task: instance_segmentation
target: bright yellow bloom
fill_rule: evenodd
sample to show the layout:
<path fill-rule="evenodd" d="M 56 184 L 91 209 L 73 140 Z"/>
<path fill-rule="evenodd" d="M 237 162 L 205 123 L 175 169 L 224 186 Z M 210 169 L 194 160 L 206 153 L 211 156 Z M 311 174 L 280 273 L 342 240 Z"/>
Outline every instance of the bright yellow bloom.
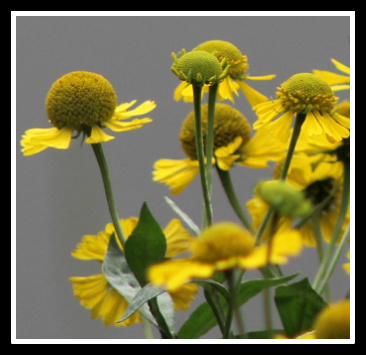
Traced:
<path fill-rule="evenodd" d="M 148 277 L 151 282 L 158 286 L 165 286 L 170 290 L 174 290 L 193 279 L 208 279 L 216 272 L 230 269 L 238 267 L 244 269 L 256 269 L 264 266 L 269 262 L 275 264 L 283 264 L 287 263 L 290 256 L 295 256 L 300 253 L 302 243 L 300 235 L 297 231 L 288 229 L 279 231 L 274 235 L 270 255 L 267 244 L 255 246 L 255 237 L 250 232 L 231 222 L 222 222 L 213 225 L 204 230 L 190 245 L 191 257 L 166 261 L 152 266 L 148 272 Z"/>
<path fill-rule="evenodd" d="M 254 89 L 246 83 L 246 81 L 255 80 L 272 80 L 277 75 L 255 76 L 251 76 L 247 74 L 249 67 L 248 59 L 247 56 L 242 54 L 239 49 L 230 42 L 219 40 L 211 40 L 202 43 L 196 47 L 193 51 L 205 51 L 213 54 L 221 63 L 224 59 L 229 66 L 230 64 L 229 74 L 220 84 L 218 88 L 217 100 L 229 100 L 234 103 L 234 95 L 238 96 L 238 90 L 241 89 L 247 99 L 252 106 L 268 100 L 268 98 Z M 174 99 L 178 101 L 182 99 L 187 102 L 193 102 L 193 93 L 191 85 L 187 82 L 182 82 L 176 89 L 174 93 Z M 208 85 L 204 85 L 203 92 L 208 92 Z"/>
<path fill-rule="evenodd" d="M 255 135 L 251 137 L 251 128 L 249 123 L 245 117 L 237 110 L 227 104 L 217 103 L 215 108 L 214 129 L 214 151 L 215 161 L 220 169 L 225 170 L 229 170 L 234 163 L 253 168 L 264 168 L 268 166 L 268 160 L 277 161 L 284 158 L 285 152 L 285 144 L 277 140 L 266 128 L 258 131 Z M 179 194 L 192 182 L 199 172 L 199 165 L 197 160 L 195 136 L 195 127 L 194 112 L 192 111 L 183 122 L 180 134 L 180 139 L 183 151 L 189 157 L 181 160 L 167 159 L 160 159 L 154 163 L 153 180 L 169 185 L 172 195 Z M 206 138 L 206 128 L 208 116 L 208 105 L 202 105 L 202 128 L 204 143 Z"/>
<path fill-rule="evenodd" d="M 345 117 L 338 112 L 334 111 L 334 106 L 338 99 L 334 95 L 332 90 L 327 82 L 314 74 L 306 73 L 300 73 L 292 76 L 279 87 L 277 94 L 278 99 L 262 103 L 253 107 L 259 119 L 253 125 L 254 129 L 258 129 L 267 124 L 275 136 L 284 141 L 287 141 L 290 133 L 293 117 L 300 113 L 307 112 L 306 117 L 301 129 L 301 134 L 308 136 L 317 136 L 325 132 L 327 139 L 332 142 L 340 141 L 344 138 L 349 137 L 350 121 L 349 117 Z"/>
<path fill-rule="evenodd" d="M 134 313 L 131 317 L 122 322 L 116 323 L 124 314 L 128 306 L 127 300 L 110 285 L 103 274 L 98 274 L 85 277 L 71 277 L 70 280 L 73 285 L 74 294 L 82 306 L 91 310 L 91 317 L 94 319 L 102 318 L 103 324 L 107 326 L 113 325 L 118 326 L 130 326 L 142 320 L 139 312 Z M 78 244 L 76 249 L 72 252 L 72 256 L 81 260 L 95 260 L 103 262 L 108 246 L 111 235 L 114 231 L 113 223 L 109 223 L 104 230 L 95 235 L 87 235 L 83 237 L 81 243 Z M 166 237 L 167 245 L 166 258 L 174 257 L 188 250 L 192 239 L 187 231 L 183 227 L 178 219 L 174 219 L 164 228 L 164 233 Z M 187 284 L 170 293 L 176 309 L 184 311 L 188 309 L 195 295 L 198 291 L 197 285 L 193 284 Z M 124 234 L 128 239 L 138 222 L 138 218 L 133 217 L 120 221 Z"/>
<path fill-rule="evenodd" d="M 70 145 L 73 133 L 87 135 L 86 143 L 98 143 L 114 139 L 114 137 L 104 132 L 102 128 L 107 127 L 115 132 L 119 132 L 139 129 L 145 124 L 151 122 L 151 118 L 134 119 L 127 122 L 123 121 L 136 116 L 143 115 L 153 110 L 157 105 L 152 101 L 146 101 L 130 111 L 127 110 L 135 104 L 136 100 L 126 103 L 117 106 L 117 96 L 113 87 L 108 80 L 101 75 L 89 72 L 77 71 L 61 76 L 51 87 L 46 98 L 46 110 L 50 123 L 55 127 L 49 128 L 36 128 L 27 130 L 21 140 L 22 151 L 26 156 L 36 154 L 50 147 L 58 149 L 67 149 Z"/>
<path fill-rule="evenodd" d="M 347 66 L 332 58 L 331 61 L 338 70 L 346 74 L 346 75 L 337 74 L 329 71 L 313 70 L 313 73 L 318 76 L 324 79 L 331 87 L 333 91 L 345 90 L 350 89 L 350 67 Z"/>

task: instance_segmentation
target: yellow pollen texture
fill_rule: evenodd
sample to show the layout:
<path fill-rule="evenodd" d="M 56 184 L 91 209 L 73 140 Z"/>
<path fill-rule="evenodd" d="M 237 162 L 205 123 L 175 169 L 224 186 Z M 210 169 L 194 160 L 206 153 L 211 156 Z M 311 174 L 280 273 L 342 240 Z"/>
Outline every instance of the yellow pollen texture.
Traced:
<path fill-rule="evenodd" d="M 322 78 L 310 73 L 300 73 L 292 76 L 278 88 L 277 95 L 281 101 L 285 109 L 289 109 L 299 113 L 310 105 L 311 109 L 316 109 L 316 110 L 329 112 L 337 102 L 338 98 L 335 97 L 331 88 Z"/>
<path fill-rule="evenodd" d="M 206 229 L 191 246 L 193 257 L 197 260 L 210 263 L 236 256 L 245 255 L 249 254 L 253 250 L 255 243 L 255 237 L 247 231 L 233 223 L 229 222 L 221 222 Z"/>
<path fill-rule="evenodd" d="M 79 71 L 61 76 L 51 87 L 46 98 L 46 111 L 50 121 L 53 125 L 59 128 L 67 127 L 78 130 L 82 124 L 91 127 L 92 125 L 99 124 L 111 118 L 117 104 L 117 96 L 113 87 L 108 80 L 101 75 L 89 72 Z"/>
<path fill-rule="evenodd" d="M 216 103 L 215 109 L 214 128 L 214 150 L 220 147 L 226 146 L 239 136 L 243 138 L 243 144 L 247 142 L 250 138 L 251 131 L 251 127 L 249 123 L 242 113 L 227 104 Z M 198 159 L 197 158 L 195 136 L 195 116 L 193 110 L 183 122 L 180 134 L 180 141 L 183 149 L 187 156 L 194 160 Z M 202 106 L 202 129 L 204 144 L 205 146 L 208 116 L 208 105 L 206 104 Z"/>

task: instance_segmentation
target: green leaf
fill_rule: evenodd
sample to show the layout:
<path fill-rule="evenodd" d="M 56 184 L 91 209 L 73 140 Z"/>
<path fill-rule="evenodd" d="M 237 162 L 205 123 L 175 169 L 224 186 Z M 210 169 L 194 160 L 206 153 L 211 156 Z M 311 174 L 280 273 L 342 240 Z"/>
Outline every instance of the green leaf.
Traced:
<path fill-rule="evenodd" d="M 135 297 L 137 293 L 141 290 L 141 286 L 132 272 L 128 265 L 123 252 L 120 248 L 116 240 L 115 234 L 114 232 L 111 236 L 107 251 L 102 266 L 102 271 L 107 280 L 114 289 L 118 291 L 121 296 L 125 298 L 127 302 L 131 303 Z M 147 319 L 157 326 L 157 324 L 149 309 L 148 305 L 145 305 L 139 309 L 140 313 Z"/>
<path fill-rule="evenodd" d="M 146 303 L 152 299 L 160 295 L 165 292 L 166 292 L 166 289 L 162 288 L 158 288 L 154 286 L 151 284 L 147 284 L 139 290 L 127 308 L 123 316 L 118 322 L 122 322 L 131 316 L 137 311 Z"/>
<path fill-rule="evenodd" d="M 328 304 L 323 299 L 311 286 L 307 278 L 306 278 L 298 282 L 288 285 L 283 285 L 278 287 L 275 292 L 275 303 L 287 336 L 292 337 L 302 332 L 310 329 L 314 321 L 314 318 L 321 309 Z"/>
<path fill-rule="evenodd" d="M 196 309 L 182 326 L 178 333 L 178 338 L 187 339 L 197 339 L 205 334 L 215 326 L 217 325 L 216 319 L 208 303 L 206 301 Z M 271 279 L 263 279 L 251 280 L 243 283 L 240 287 L 238 297 L 238 307 L 240 307 L 252 298 L 265 289 L 285 283 L 291 280 L 297 276 L 297 274 Z M 223 306 L 224 310 L 227 311 L 227 305 L 224 301 Z"/>
<path fill-rule="evenodd" d="M 125 254 L 127 262 L 142 287 L 147 284 L 146 273 L 148 267 L 165 259 L 166 249 L 166 238 L 160 226 L 151 213 L 145 201 L 140 211 L 139 222 L 125 244 Z"/>

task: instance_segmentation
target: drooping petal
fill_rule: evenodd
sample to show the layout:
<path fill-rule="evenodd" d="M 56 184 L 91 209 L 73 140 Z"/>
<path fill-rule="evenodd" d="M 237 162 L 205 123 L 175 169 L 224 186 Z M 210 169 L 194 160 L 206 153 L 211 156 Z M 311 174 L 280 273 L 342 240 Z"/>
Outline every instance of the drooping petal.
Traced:
<path fill-rule="evenodd" d="M 303 132 L 306 132 L 306 135 L 309 136 L 316 135 L 320 135 L 323 131 L 322 127 L 319 122 L 316 115 L 314 115 L 313 111 L 310 111 L 306 116 L 306 118 L 301 128 Z"/>
<path fill-rule="evenodd" d="M 233 94 L 234 92 L 236 96 L 239 96 L 238 91 L 239 87 L 238 83 L 234 81 L 228 76 L 221 82 L 218 88 L 218 100 L 222 101 L 223 100 L 229 100 L 234 103 L 234 98 Z"/>
<path fill-rule="evenodd" d="M 189 231 L 185 229 L 182 225 L 181 221 L 178 219 L 172 219 L 169 223 L 164 229 L 164 233 L 166 238 L 167 244 L 167 248 L 165 258 L 172 258 L 187 251 L 188 250 L 193 239 L 190 235 Z"/>
<path fill-rule="evenodd" d="M 170 188 L 172 195 L 176 195 L 183 191 L 195 178 L 199 171 L 199 167 L 198 162 L 188 158 L 182 160 L 164 159 L 158 160 L 154 165 L 153 180 L 168 185 Z"/>
<path fill-rule="evenodd" d="M 50 128 L 40 129 L 39 128 L 31 129 L 27 130 L 23 136 L 22 135 L 21 146 L 23 147 L 22 151 L 25 156 L 33 155 L 42 151 L 50 147 L 58 149 L 65 149 L 69 148 L 72 136 L 73 130 L 65 127 L 66 128 L 59 129 L 55 127 Z"/>
<path fill-rule="evenodd" d="M 267 97 L 256 90 L 243 81 L 238 81 L 240 88 L 245 96 L 252 107 L 261 103 L 266 102 L 269 100 Z"/>
<path fill-rule="evenodd" d="M 280 117 L 275 120 L 272 122 L 268 123 L 268 129 L 271 133 L 272 134 L 277 137 L 284 143 L 288 142 L 288 139 L 290 135 L 290 132 L 293 119 L 293 112 L 289 111 L 288 111 Z"/>
<path fill-rule="evenodd" d="M 118 105 L 113 116 L 111 120 L 121 120 L 133 117 L 134 116 L 144 115 L 145 114 L 152 111 L 157 106 L 155 102 L 150 100 L 147 100 L 135 108 L 129 111 L 127 111 L 125 106 L 122 109 L 122 105 L 126 104 Z M 135 103 L 137 101 L 135 100 L 131 102 Z M 132 103 L 130 103 L 128 107 L 130 107 Z"/>
<path fill-rule="evenodd" d="M 335 120 L 333 118 L 330 114 L 326 113 L 323 114 L 323 115 L 317 112 L 314 112 L 319 122 L 322 126 L 328 138 L 331 142 L 341 141 L 344 138 L 348 137 L 350 133 L 349 130 L 340 124 Z"/>
<path fill-rule="evenodd" d="M 97 235 L 85 235 L 77 246 L 76 250 L 73 250 L 71 254 L 72 256 L 81 260 L 96 260 L 103 261 L 108 246 L 110 235 L 104 231 L 100 231 Z"/>
<path fill-rule="evenodd" d="M 273 135 L 269 130 L 267 126 L 265 126 L 256 131 L 255 135 L 245 144 L 241 150 L 242 155 L 240 161 L 238 161 L 238 164 L 246 166 L 253 168 L 264 168 L 268 167 L 268 161 L 278 161 L 284 158 L 285 154 L 286 144 Z"/>
<path fill-rule="evenodd" d="M 103 122 L 105 126 L 112 130 L 116 132 L 120 132 L 133 130 L 138 129 L 142 127 L 146 124 L 152 122 L 152 118 L 145 118 L 137 119 L 137 118 L 133 120 L 128 122 L 121 122 L 117 120 L 111 120 Z"/>
<path fill-rule="evenodd" d="M 208 278 L 212 276 L 215 270 L 214 266 L 212 265 L 200 262 L 194 261 L 190 259 L 178 259 L 176 260 L 171 260 L 158 264 L 156 264 L 149 268 L 148 273 L 148 279 L 154 284 L 158 286 L 166 286 L 170 290 L 175 290 L 182 285 L 192 279 L 197 278 Z"/>
<path fill-rule="evenodd" d="M 215 155 L 217 163 L 219 168 L 223 170 L 227 170 L 227 171 L 231 169 L 233 163 L 239 158 L 240 158 L 240 155 L 236 154 L 234 154 L 238 149 L 241 145 L 243 141 L 242 137 L 236 137 L 233 142 L 229 143 L 227 146 L 221 147 L 215 150 Z"/>
<path fill-rule="evenodd" d="M 87 143 L 91 144 L 95 144 L 103 142 L 106 142 L 114 139 L 115 137 L 112 136 L 107 134 L 97 125 L 93 125 L 92 128 L 90 137 L 89 137 L 84 141 Z"/>

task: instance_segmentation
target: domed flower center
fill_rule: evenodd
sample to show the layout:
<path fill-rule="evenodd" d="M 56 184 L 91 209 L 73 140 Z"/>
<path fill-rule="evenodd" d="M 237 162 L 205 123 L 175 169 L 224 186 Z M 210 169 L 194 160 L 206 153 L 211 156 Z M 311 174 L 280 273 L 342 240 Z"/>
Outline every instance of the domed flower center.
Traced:
<path fill-rule="evenodd" d="M 277 96 L 281 101 L 284 108 L 298 113 L 304 111 L 310 104 L 310 108 L 313 109 L 326 112 L 330 112 L 338 99 L 335 97 L 331 88 L 327 82 L 321 78 L 311 73 L 300 73 L 292 76 L 278 88 Z"/>
<path fill-rule="evenodd" d="M 239 136 L 243 138 L 243 145 L 250 139 L 251 127 L 245 116 L 237 110 L 226 104 L 216 103 L 215 109 L 214 126 L 214 150 L 221 147 L 226 146 Z M 180 139 L 182 147 L 187 156 L 194 160 L 197 160 L 195 133 L 195 116 L 194 111 L 187 116 L 182 125 L 180 135 Z M 206 140 L 208 115 L 208 104 L 202 106 L 202 130 L 204 145 Z"/>
<path fill-rule="evenodd" d="M 207 84 L 211 85 L 216 82 L 220 80 L 223 75 L 223 70 L 221 64 L 215 56 L 207 52 L 203 51 L 190 51 L 192 52 L 185 53 L 179 58 L 175 59 L 172 68 L 173 73 L 177 75 L 181 80 L 185 80 L 191 83 L 200 85 Z"/>
<path fill-rule="evenodd" d="M 226 41 L 218 40 L 211 40 L 202 43 L 195 48 L 195 50 L 201 50 L 206 51 L 214 55 L 220 62 L 224 59 L 226 59 L 226 63 L 230 65 L 230 76 L 234 78 L 242 78 L 249 68 L 248 60 L 247 56 L 243 55 L 238 48 L 231 43 Z"/>
<path fill-rule="evenodd" d="M 191 250 L 194 258 L 200 261 L 209 263 L 214 262 L 232 257 L 249 254 L 253 249 L 255 245 L 255 237 L 247 231 L 233 223 L 229 222 L 222 222 L 207 228 L 191 245 Z"/>
<path fill-rule="evenodd" d="M 89 72 L 77 71 L 64 75 L 55 82 L 51 87 L 46 98 L 46 111 L 51 123 L 58 128 L 68 127 L 75 130 L 79 130 L 82 125 L 91 127 L 96 124 L 100 124 L 104 121 L 109 120 L 113 114 L 117 104 L 117 96 L 113 87 L 110 82 L 101 75 Z"/>

